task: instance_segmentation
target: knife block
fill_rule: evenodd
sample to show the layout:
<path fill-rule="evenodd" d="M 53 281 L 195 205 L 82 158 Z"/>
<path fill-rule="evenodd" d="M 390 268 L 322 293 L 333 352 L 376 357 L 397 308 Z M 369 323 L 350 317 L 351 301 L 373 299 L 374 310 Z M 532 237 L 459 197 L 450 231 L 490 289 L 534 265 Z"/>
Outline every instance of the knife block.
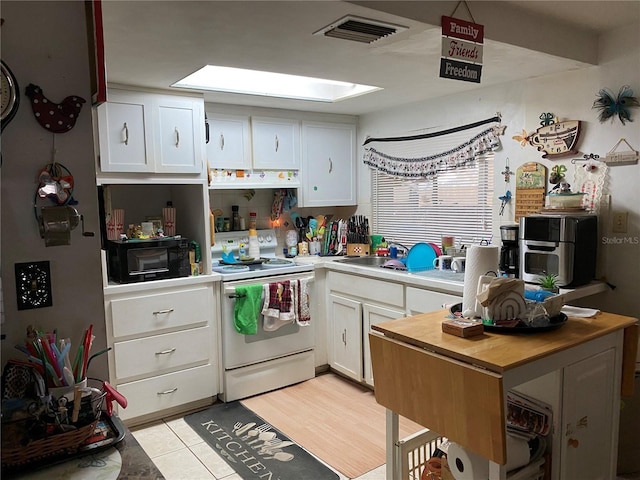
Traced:
<path fill-rule="evenodd" d="M 347 244 L 347 256 L 366 256 L 370 255 L 370 244 Z"/>

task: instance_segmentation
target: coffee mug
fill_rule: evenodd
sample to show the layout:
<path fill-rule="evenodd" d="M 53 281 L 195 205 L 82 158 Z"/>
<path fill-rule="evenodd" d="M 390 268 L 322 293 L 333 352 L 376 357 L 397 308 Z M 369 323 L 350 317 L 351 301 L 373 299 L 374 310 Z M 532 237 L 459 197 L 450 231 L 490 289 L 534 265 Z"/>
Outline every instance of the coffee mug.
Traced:
<path fill-rule="evenodd" d="M 466 259 L 466 257 L 453 257 L 453 259 L 451 265 L 452 270 L 456 272 L 461 273 L 465 271 Z"/>
<path fill-rule="evenodd" d="M 447 270 L 451 269 L 453 257 L 449 255 L 441 255 L 433 260 L 433 267 L 442 270 Z"/>

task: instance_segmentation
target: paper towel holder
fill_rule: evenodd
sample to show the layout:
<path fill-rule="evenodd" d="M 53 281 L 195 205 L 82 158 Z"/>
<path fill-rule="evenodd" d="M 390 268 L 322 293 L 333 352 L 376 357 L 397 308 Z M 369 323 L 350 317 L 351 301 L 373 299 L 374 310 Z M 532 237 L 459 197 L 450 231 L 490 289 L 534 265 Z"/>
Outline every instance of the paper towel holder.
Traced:
<path fill-rule="evenodd" d="M 94 236 L 94 232 L 86 232 L 84 228 L 84 218 L 73 206 L 67 205 L 62 206 L 55 206 L 41 207 L 40 213 L 37 217 L 38 224 L 41 238 L 45 240 L 45 247 L 67 245 L 71 245 L 70 236 L 71 231 L 81 224 L 82 232 L 82 236 Z"/>

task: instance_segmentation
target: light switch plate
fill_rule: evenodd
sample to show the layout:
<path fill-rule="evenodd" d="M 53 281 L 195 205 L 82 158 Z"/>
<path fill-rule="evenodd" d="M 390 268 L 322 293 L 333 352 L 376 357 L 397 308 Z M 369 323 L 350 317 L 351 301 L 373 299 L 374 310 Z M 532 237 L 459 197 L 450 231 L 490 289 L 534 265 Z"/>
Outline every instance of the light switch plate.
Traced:
<path fill-rule="evenodd" d="M 628 211 L 614 211 L 612 217 L 612 233 L 627 233 L 628 215 Z"/>

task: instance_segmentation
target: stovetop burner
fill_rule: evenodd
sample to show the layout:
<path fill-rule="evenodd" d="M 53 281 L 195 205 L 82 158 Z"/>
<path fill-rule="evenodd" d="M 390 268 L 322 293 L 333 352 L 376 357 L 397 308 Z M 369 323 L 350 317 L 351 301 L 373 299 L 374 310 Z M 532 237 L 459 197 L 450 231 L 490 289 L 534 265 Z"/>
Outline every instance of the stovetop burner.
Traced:
<path fill-rule="evenodd" d="M 223 276 L 223 281 L 257 278 L 269 276 L 308 272 L 313 270 L 313 264 L 297 265 L 294 261 L 275 256 L 278 245 L 275 229 L 258 230 L 258 238 L 260 249 L 260 259 L 253 259 L 249 261 L 240 261 L 239 256 L 240 243 L 248 244 L 248 231 L 241 231 L 216 233 L 215 244 L 211 247 L 212 265 L 213 271 L 219 273 Z M 236 260 L 236 264 L 223 260 L 223 252 L 227 259 L 230 252 Z M 223 267 L 233 267 L 227 269 Z M 237 267 L 246 267 L 241 269 Z"/>

